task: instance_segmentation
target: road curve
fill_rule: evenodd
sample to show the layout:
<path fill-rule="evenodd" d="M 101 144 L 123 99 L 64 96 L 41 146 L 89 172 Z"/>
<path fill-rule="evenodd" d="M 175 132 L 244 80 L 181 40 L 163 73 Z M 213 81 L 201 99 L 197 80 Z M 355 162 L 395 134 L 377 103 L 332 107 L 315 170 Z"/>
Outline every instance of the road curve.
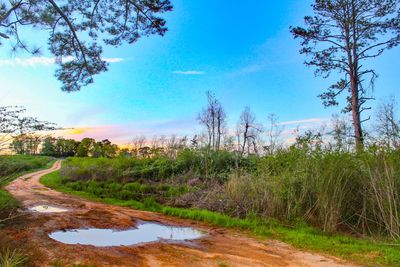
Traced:
<path fill-rule="evenodd" d="M 241 266 L 355 266 L 337 258 L 300 251 L 280 242 L 272 240 L 261 240 L 249 237 L 237 231 L 212 227 L 206 224 L 194 221 L 178 219 L 151 212 L 139 211 L 128 208 L 99 203 L 68 195 L 52 190 L 40 184 L 39 180 L 43 175 L 58 170 L 62 162 L 56 161 L 52 168 L 21 176 L 5 188 L 22 203 L 24 215 L 13 224 L 2 229 L 0 235 L 5 234 L 12 237 L 16 241 L 25 244 L 28 248 L 34 261 L 35 266 L 70 266 L 74 264 L 84 264 L 92 266 Z M 153 221 L 176 226 L 191 226 L 202 230 L 207 233 L 203 238 L 189 242 L 177 243 L 158 242 L 133 246 L 109 247 L 99 247 L 79 245 L 68 245 L 60 243 L 48 237 L 49 233 L 57 230 L 83 228 L 104 228 L 125 229 L 134 227 L 138 220 Z M 30 206 L 41 205 L 54 205 L 68 210 L 68 212 L 48 214 L 31 212 L 27 211 Z"/>

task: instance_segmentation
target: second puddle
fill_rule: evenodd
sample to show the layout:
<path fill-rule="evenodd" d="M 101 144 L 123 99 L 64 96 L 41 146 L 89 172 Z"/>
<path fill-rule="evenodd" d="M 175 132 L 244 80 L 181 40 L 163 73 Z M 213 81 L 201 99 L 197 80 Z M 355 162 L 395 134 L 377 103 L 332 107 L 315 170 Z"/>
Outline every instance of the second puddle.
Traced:
<path fill-rule="evenodd" d="M 68 211 L 66 210 L 68 209 L 59 208 L 54 206 L 44 205 L 39 205 L 35 206 L 28 209 L 33 212 L 46 213 L 60 213 Z"/>
<path fill-rule="evenodd" d="M 66 231 L 59 231 L 49 234 L 50 238 L 65 244 L 72 244 L 91 245 L 99 247 L 118 246 L 126 246 L 152 242 L 161 240 L 176 241 L 180 241 L 197 239 L 205 235 L 201 231 L 188 227 L 175 227 L 153 223 L 140 223 L 135 230 L 133 229 L 118 231 L 110 229 L 98 229 L 94 228 L 90 229 L 82 229 Z"/>

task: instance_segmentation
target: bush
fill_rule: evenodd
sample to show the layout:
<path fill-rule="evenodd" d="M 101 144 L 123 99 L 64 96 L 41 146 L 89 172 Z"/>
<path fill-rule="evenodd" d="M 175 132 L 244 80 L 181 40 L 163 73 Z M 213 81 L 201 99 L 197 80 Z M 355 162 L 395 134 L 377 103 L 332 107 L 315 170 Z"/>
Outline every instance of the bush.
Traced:
<path fill-rule="evenodd" d="M 311 153 L 297 150 L 282 151 L 277 155 L 259 159 L 257 163 L 257 172 L 241 174 L 233 174 L 225 186 L 219 198 L 226 199 L 223 209 L 238 216 L 245 216 L 252 214 L 277 218 L 286 221 L 294 221 L 299 218 L 311 224 L 319 227 L 326 232 L 333 232 L 346 229 L 356 233 L 369 234 L 382 234 L 395 238 L 399 238 L 400 228 L 400 175 L 399 168 L 400 152 L 381 151 L 367 152 L 358 155 L 332 151 L 315 151 Z"/>
<path fill-rule="evenodd" d="M 17 155 L 12 156 L 0 156 L 0 184 L 1 182 L 1 178 L 4 178 L 8 176 L 27 171 L 40 168 L 45 166 L 53 159 L 49 157 L 39 156 Z"/>
<path fill-rule="evenodd" d="M 163 157 L 146 159 L 128 158 L 106 159 L 68 159 L 62 169 L 63 179 L 75 190 L 88 191 L 100 197 L 111 197 L 119 199 L 143 201 L 149 197 L 163 203 L 182 203 L 186 206 L 195 206 L 223 212 L 240 217 L 252 215 L 275 218 L 289 223 L 301 221 L 318 227 L 326 232 L 347 231 L 359 234 L 383 235 L 393 238 L 400 238 L 400 228 L 400 151 L 393 151 L 376 148 L 360 153 L 342 152 L 335 150 L 327 150 L 294 147 L 287 149 L 283 149 L 271 156 L 239 158 L 237 154 L 224 151 L 217 152 L 185 149 L 178 152 L 175 160 Z"/>

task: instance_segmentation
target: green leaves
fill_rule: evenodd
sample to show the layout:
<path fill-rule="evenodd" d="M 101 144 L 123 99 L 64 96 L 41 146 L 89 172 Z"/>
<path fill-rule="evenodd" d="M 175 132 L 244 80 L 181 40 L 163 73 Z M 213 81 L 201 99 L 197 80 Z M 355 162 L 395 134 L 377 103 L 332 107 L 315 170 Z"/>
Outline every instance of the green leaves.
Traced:
<path fill-rule="evenodd" d="M 158 15 L 172 10 L 172 6 L 169 0 L 99 0 L 91 1 L 69 0 L 65 1 L 47 0 L 31 0 L 22 2 L 1 3 L 0 10 L 0 41 L 10 39 L 14 50 L 24 50 L 33 54 L 39 52 L 37 48 L 32 48 L 22 40 L 19 31 L 19 27 L 30 25 L 38 29 L 49 31 L 49 38 L 48 43 L 50 52 L 55 56 L 59 68 L 54 75 L 62 82 L 62 90 L 68 92 L 76 91 L 94 82 L 94 76 L 107 70 L 107 63 L 102 59 L 103 45 L 119 46 L 126 42 L 130 44 L 135 42 L 141 37 L 155 34 L 163 36 L 167 32 L 166 21 Z"/>

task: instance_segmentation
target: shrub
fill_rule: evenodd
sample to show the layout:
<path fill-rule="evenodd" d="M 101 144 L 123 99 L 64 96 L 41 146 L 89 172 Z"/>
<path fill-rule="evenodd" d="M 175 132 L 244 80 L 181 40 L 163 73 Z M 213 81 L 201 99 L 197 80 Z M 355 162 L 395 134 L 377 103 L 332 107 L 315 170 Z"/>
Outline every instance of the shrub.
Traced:
<path fill-rule="evenodd" d="M 148 198 L 154 199 L 162 203 L 182 203 L 186 206 L 195 206 L 220 211 L 241 217 L 252 215 L 275 218 L 289 223 L 301 221 L 317 226 L 325 232 L 348 231 L 359 234 L 378 234 L 399 239 L 400 231 L 400 152 L 376 148 L 360 153 L 343 152 L 339 151 L 292 147 L 288 149 L 281 149 L 273 155 L 263 157 L 251 156 L 247 158 L 240 158 L 237 154 L 224 151 L 214 152 L 203 149 L 197 150 L 184 149 L 178 152 L 175 160 L 164 157 L 146 159 L 128 158 L 106 159 L 68 159 L 62 169 L 63 179 L 73 188 L 90 192 L 100 197 L 113 197 L 118 199 L 143 201 Z M 196 184 L 200 187 L 187 187 Z"/>

